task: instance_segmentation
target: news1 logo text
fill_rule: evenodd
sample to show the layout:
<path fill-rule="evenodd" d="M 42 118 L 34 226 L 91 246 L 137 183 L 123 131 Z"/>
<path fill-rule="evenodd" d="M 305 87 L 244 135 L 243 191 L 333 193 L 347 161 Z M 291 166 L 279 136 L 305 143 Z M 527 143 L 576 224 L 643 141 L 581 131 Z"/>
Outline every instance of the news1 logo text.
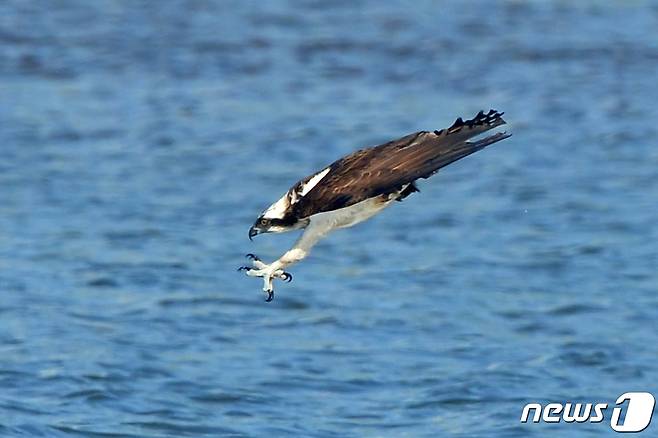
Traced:
<path fill-rule="evenodd" d="M 627 392 L 618 397 L 614 406 L 609 407 L 607 403 L 549 403 L 543 406 L 538 403 L 527 403 L 523 409 L 521 416 L 520 423 L 537 423 L 541 422 L 550 423 L 601 423 L 608 418 L 610 427 L 617 432 L 636 433 L 641 432 L 648 428 L 651 422 L 655 405 L 655 397 L 649 392 Z"/>

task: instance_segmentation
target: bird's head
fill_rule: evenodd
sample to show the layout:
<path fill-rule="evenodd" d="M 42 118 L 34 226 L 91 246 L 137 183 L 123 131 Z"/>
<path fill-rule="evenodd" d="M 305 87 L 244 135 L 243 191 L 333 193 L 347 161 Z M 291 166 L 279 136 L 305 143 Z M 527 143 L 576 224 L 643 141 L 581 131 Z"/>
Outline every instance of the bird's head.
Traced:
<path fill-rule="evenodd" d="M 270 232 L 270 230 L 272 227 L 272 219 L 266 218 L 261 215 L 256 220 L 252 226 L 249 230 L 249 239 L 252 240 L 256 235 Z"/>
<path fill-rule="evenodd" d="M 293 230 L 297 228 L 295 222 L 285 219 L 264 217 L 262 214 L 256 220 L 249 231 L 249 237 L 251 241 L 257 234 L 272 233 L 280 233 Z"/>
<path fill-rule="evenodd" d="M 249 231 L 249 239 L 251 240 L 258 234 L 282 232 L 288 230 L 282 227 L 282 222 L 281 218 L 285 216 L 290 205 L 287 194 L 284 196 L 261 213 L 252 226 Z"/>
<path fill-rule="evenodd" d="M 289 192 L 273 204 L 260 214 L 249 231 L 249 237 L 251 241 L 257 234 L 272 233 L 280 233 L 294 230 L 305 227 L 308 223 L 308 220 L 301 220 L 295 215 L 291 205 Z"/>

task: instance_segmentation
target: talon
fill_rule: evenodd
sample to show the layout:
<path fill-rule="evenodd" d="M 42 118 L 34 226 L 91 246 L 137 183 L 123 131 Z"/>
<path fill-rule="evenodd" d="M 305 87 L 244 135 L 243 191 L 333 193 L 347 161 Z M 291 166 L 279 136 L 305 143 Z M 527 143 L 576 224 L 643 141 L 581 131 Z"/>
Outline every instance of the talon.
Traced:
<path fill-rule="evenodd" d="M 256 261 L 260 261 L 259 257 L 251 253 L 245 255 L 246 258 Z"/>
<path fill-rule="evenodd" d="M 281 279 L 284 281 L 288 282 L 288 283 L 292 281 L 293 277 L 292 274 L 289 273 L 284 271 L 281 275 Z"/>
<path fill-rule="evenodd" d="M 273 300 L 274 296 L 274 291 L 272 290 L 267 290 L 265 291 L 268 295 L 265 301 L 267 302 L 271 302 Z"/>
<path fill-rule="evenodd" d="M 249 271 L 254 268 L 252 268 L 247 266 L 242 266 L 237 269 L 238 272 L 243 271 Z"/>

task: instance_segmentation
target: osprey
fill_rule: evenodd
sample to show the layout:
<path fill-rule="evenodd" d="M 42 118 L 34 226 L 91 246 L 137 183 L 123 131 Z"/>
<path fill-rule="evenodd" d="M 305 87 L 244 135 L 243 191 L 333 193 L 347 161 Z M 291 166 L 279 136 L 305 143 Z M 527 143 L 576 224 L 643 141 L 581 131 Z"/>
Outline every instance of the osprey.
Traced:
<path fill-rule="evenodd" d="M 250 240 L 258 234 L 285 232 L 304 228 L 304 232 L 291 249 L 271 264 L 266 264 L 253 254 L 246 255 L 252 262 L 252 266 L 243 266 L 238 269 L 253 277 L 262 277 L 264 281 L 263 291 L 268 295 L 266 301 L 272 301 L 274 294 L 273 279 L 277 278 L 290 282 L 293 276 L 283 269 L 305 258 L 315 244 L 333 230 L 352 226 L 367 219 L 380 212 L 394 201 L 400 201 L 418 190 L 415 184 L 416 179 L 430 177 L 443 167 L 510 136 L 507 132 L 501 132 L 473 141 L 468 140 L 498 126 L 506 123 L 502 118 L 503 114 L 491 109 L 486 115 L 482 110 L 473 119 L 464 121 L 460 117 L 448 128 L 436 131 L 420 131 L 381 145 L 359 150 L 338 160 L 316 173 L 297 182 L 286 193 L 259 216 L 249 231 Z"/>

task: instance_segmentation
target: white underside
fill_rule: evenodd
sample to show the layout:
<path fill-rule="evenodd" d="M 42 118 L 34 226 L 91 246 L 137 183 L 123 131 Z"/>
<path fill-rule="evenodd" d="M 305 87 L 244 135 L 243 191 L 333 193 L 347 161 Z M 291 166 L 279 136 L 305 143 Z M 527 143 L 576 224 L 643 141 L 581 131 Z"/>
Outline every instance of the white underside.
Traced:
<path fill-rule="evenodd" d="M 314 215 L 310 217 L 310 223 L 307 228 L 313 227 L 330 230 L 338 228 L 343 228 L 350 227 L 368 219 L 380 212 L 385 208 L 390 205 L 393 199 L 389 200 L 383 200 L 379 197 L 368 199 L 350 206 L 332 211 L 320 213 Z"/>
<path fill-rule="evenodd" d="M 398 196 L 396 195 L 386 199 L 382 199 L 381 197 L 371 198 L 350 206 L 332 211 L 319 213 L 311 216 L 308 224 L 305 228 L 302 235 L 296 243 L 282 258 L 285 264 L 294 263 L 306 257 L 314 245 L 332 231 L 336 229 L 350 227 L 366 220 L 378 213 L 388 206 Z"/>
<path fill-rule="evenodd" d="M 318 213 L 310 217 L 310 222 L 306 229 L 305 234 L 320 234 L 322 237 L 334 229 L 350 227 L 366 220 L 377 214 L 390 205 L 394 200 L 398 198 L 399 194 L 407 188 L 409 184 L 405 184 L 399 191 L 389 194 L 388 197 L 382 196 L 371 198 L 365 200 L 347 207 L 327 212 Z"/>

